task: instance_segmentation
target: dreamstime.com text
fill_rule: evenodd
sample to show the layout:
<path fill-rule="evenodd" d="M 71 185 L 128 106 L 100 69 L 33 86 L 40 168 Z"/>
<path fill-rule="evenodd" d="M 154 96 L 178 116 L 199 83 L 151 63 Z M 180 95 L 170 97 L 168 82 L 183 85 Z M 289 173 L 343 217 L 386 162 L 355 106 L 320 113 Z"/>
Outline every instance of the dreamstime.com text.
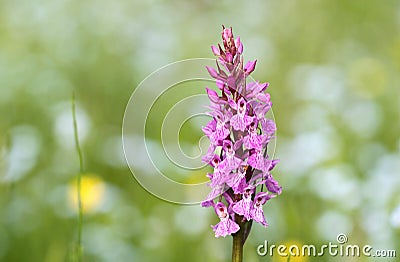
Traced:
<path fill-rule="evenodd" d="M 396 250 L 382 250 L 375 250 L 372 246 L 368 245 L 360 246 L 356 244 L 352 245 L 350 244 L 346 244 L 348 240 L 347 236 L 344 234 L 338 234 L 337 239 L 337 243 L 330 242 L 319 247 L 311 244 L 303 245 L 300 246 L 295 244 L 289 246 L 283 245 L 279 245 L 269 244 L 267 240 L 262 244 L 257 247 L 257 251 L 258 255 L 263 256 L 269 255 L 270 257 L 277 255 L 283 257 L 289 257 L 287 256 L 296 257 L 304 256 L 315 257 L 320 257 L 325 255 L 329 255 L 334 257 L 338 256 L 345 257 L 358 257 L 362 256 L 369 257 L 380 257 L 384 258 L 389 257 L 396 257 Z"/>

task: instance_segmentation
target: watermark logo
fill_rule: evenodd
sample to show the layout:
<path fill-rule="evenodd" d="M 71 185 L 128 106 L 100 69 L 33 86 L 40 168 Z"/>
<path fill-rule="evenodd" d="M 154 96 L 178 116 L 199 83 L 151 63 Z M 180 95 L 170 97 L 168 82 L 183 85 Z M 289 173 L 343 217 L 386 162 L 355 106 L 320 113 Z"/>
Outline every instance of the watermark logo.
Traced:
<path fill-rule="evenodd" d="M 336 243 L 329 242 L 329 243 L 318 246 L 311 244 L 300 245 L 294 244 L 289 246 L 281 244 L 280 245 L 270 244 L 266 239 L 263 244 L 262 244 L 257 247 L 257 253 L 261 256 L 267 256 L 296 257 L 320 257 L 327 255 L 334 257 L 338 256 L 345 257 L 359 257 L 363 256 L 368 257 L 396 257 L 396 250 L 384 249 L 375 249 L 370 245 L 365 245 L 361 246 L 356 244 L 348 244 L 348 238 L 346 234 L 341 233 L 337 235 Z"/>

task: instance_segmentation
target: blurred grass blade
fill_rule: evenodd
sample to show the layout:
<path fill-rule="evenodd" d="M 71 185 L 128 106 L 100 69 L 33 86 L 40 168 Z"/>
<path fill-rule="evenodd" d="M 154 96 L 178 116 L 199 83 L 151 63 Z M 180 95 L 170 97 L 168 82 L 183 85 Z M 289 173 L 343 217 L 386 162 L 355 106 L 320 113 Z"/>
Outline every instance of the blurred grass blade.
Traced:
<path fill-rule="evenodd" d="M 76 150 L 78 154 L 79 162 L 79 171 L 77 175 L 77 190 L 78 212 L 78 235 L 77 246 L 76 257 L 75 255 L 76 261 L 82 261 L 82 234 L 83 214 L 81 194 L 81 177 L 83 173 L 83 161 L 82 152 L 80 147 L 78 133 L 78 129 L 76 117 L 75 97 L 75 93 L 73 91 L 72 98 L 72 112 L 74 132 L 74 138 L 75 142 Z"/>

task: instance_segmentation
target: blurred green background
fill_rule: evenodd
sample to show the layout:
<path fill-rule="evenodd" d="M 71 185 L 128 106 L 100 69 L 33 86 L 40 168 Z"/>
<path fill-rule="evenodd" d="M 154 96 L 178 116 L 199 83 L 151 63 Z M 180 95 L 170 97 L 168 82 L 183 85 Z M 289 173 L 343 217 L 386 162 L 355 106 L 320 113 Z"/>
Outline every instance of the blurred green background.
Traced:
<path fill-rule="evenodd" d="M 400 78 L 400 2 L 396 0 L 378 1 L 319 1 L 315 0 L 231 2 L 227 1 L 129 1 L 5 0 L 0 3 L 0 261 L 69 261 L 77 236 L 74 179 L 79 169 L 78 157 L 74 147 L 71 113 L 71 93 L 76 92 L 79 131 L 84 157 L 83 193 L 85 209 L 83 229 L 84 261 L 226 261 L 230 259 L 231 238 L 215 239 L 210 225 L 219 222 L 213 211 L 196 206 L 180 206 L 161 201 L 144 190 L 134 179 L 124 159 L 121 142 L 121 127 L 125 107 L 134 88 L 149 74 L 160 67 L 178 60 L 197 57 L 213 58 L 209 46 L 220 41 L 221 24 L 233 27 L 234 33 L 243 40 L 245 59 L 259 59 L 253 78 L 269 82 L 278 132 L 276 156 L 282 160 L 273 173 L 283 187 L 283 194 L 267 204 L 264 209 L 270 226 L 266 229 L 255 224 L 245 247 L 245 261 L 278 261 L 277 257 L 259 257 L 255 249 L 266 240 L 275 243 L 323 244 L 336 241 L 337 233 L 347 233 L 350 244 L 370 244 L 376 249 L 396 249 L 400 257 Z M 355 259 L 326 256 L 312 259 L 294 259 L 290 261 L 381 261 L 366 258 Z M 183 132 L 181 139 L 192 142 L 190 132 Z"/>

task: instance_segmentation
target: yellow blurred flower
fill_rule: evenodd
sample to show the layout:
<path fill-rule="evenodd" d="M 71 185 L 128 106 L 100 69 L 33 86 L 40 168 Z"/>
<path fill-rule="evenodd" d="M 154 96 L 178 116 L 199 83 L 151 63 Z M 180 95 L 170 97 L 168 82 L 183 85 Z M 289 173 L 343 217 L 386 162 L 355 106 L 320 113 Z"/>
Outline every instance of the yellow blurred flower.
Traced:
<path fill-rule="evenodd" d="M 102 179 L 95 175 L 89 174 L 87 175 L 82 175 L 81 180 L 81 196 L 83 212 L 89 213 L 94 211 L 101 206 L 102 203 L 104 202 L 106 185 Z M 78 210 L 77 183 L 77 179 L 75 179 L 69 184 L 68 191 L 68 201 L 71 208 L 76 211 Z"/>
<path fill-rule="evenodd" d="M 302 252 L 301 251 L 303 243 L 300 242 L 296 240 L 289 240 L 277 245 L 278 246 L 283 244 L 286 248 L 284 252 L 285 253 L 290 254 L 290 252 L 294 253 L 298 251 L 296 251 L 296 247 L 298 247 L 299 252 L 299 256 L 291 256 L 290 258 L 290 262 L 306 262 L 309 260 L 307 256 L 302 256 Z M 287 262 L 288 260 L 288 256 L 279 256 L 275 248 L 272 261 L 275 262 Z"/>

